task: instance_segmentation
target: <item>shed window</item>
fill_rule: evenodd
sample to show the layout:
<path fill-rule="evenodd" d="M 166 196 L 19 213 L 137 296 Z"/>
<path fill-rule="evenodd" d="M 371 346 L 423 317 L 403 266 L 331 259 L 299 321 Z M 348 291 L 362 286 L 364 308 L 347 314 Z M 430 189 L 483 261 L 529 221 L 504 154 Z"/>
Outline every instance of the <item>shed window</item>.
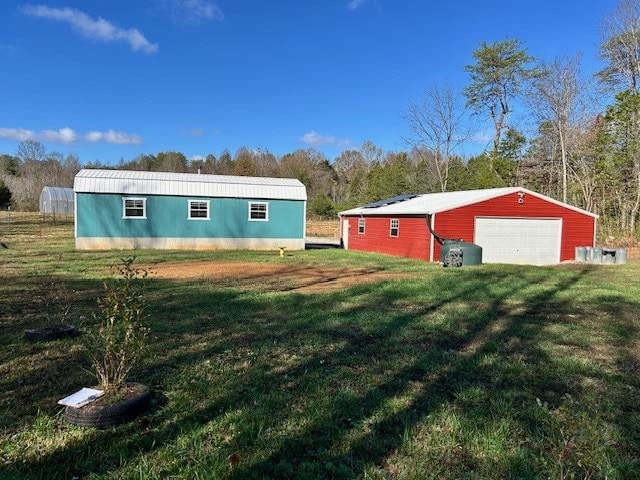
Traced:
<path fill-rule="evenodd" d="M 268 203 L 260 202 L 250 202 L 249 205 L 249 220 L 256 221 L 268 221 Z"/>
<path fill-rule="evenodd" d="M 363 218 L 359 218 L 358 221 L 358 234 L 364 234 L 365 232 L 365 219 Z"/>
<path fill-rule="evenodd" d="M 123 198 L 123 218 L 146 219 L 146 198 Z"/>
<path fill-rule="evenodd" d="M 397 219 L 391 219 L 390 222 L 390 236 L 393 237 L 398 237 L 399 235 L 399 220 Z"/>
<path fill-rule="evenodd" d="M 188 219 L 193 220 L 210 220 L 209 211 L 209 201 L 203 201 L 189 200 L 188 203 L 189 208 Z"/>

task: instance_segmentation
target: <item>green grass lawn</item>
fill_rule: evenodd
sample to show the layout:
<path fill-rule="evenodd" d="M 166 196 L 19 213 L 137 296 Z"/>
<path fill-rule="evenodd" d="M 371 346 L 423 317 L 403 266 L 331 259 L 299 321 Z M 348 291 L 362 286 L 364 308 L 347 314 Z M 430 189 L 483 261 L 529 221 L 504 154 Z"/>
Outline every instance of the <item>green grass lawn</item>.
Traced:
<path fill-rule="evenodd" d="M 150 412 L 133 422 L 104 430 L 79 428 L 66 422 L 56 401 L 83 386 L 95 385 L 81 338 L 30 344 L 22 333 L 43 318 L 40 288 L 48 277 L 73 299 L 72 317 L 77 324 L 94 313 L 105 277 L 124 252 L 78 252 L 73 249 L 73 225 L 69 219 L 43 222 L 39 215 L 0 216 L 0 240 L 9 246 L 0 253 L 0 479 L 58 479 L 83 478 L 191 479 L 338 478 L 344 479 L 503 478 L 640 478 L 640 262 L 632 260 L 626 265 L 567 264 L 550 267 L 489 265 L 451 269 L 416 261 L 338 250 L 291 252 L 282 259 L 274 252 L 137 251 L 138 262 L 153 266 L 163 262 L 240 261 L 406 272 L 408 276 L 325 292 L 301 293 L 284 282 L 269 282 L 268 287 L 212 278 L 173 280 L 149 279 L 147 290 L 151 349 L 143 364 L 132 372 L 131 379 L 148 385 L 155 391 Z"/>

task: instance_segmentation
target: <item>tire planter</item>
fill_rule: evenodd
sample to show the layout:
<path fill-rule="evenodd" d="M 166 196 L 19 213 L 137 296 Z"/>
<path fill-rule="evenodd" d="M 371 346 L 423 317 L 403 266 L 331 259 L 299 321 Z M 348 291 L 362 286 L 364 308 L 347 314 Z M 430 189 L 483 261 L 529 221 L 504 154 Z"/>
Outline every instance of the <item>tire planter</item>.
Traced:
<path fill-rule="evenodd" d="M 74 337 L 79 334 L 78 330 L 72 325 L 57 325 L 59 326 L 45 327 L 25 330 L 25 336 L 29 341 L 34 342 L 50 341 L 68 337 Z"/>
<path fill-rule="evenodd" d="M 133 383 L 126 385 L 134 392 L 121 401 L 110 404 L 106 403 L 108 393 L 96 401 L 79 408 L 66 407 L 64 413 L 66 420 L 73 424 L 85 427 L 92 427 L 103 428 L 112 425 L 123 423 L 133 419 L 148 408 L 151 396 L 151 393 L 147 387 L 141 384 Z"/>

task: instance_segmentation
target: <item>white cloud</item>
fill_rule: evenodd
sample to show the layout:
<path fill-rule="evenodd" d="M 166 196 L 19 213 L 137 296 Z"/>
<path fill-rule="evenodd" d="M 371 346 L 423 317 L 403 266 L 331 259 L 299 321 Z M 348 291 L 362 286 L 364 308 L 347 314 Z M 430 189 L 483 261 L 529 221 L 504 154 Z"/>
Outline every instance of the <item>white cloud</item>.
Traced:
<path fill-rule="evenodd" d="M 35 139 L 36 134 L 33 130 L 29 130 L 20 128 L 0 128 L 0 138 L 6 138 L 12 140 L 24 141 L 31 140 Z"/>
<path fill-rule="evenodd" d="M 93 19 L 88 15 L 81 11 L 69 8 L 54 8 L 43 5 L 25 6 L 23 11 L 26 15 L 69 23 L 75 31 L 84 37 L 105 42 L 125 42 L 135 51 L 142 51 L 146 53 L 155 53 L 158 49 L 158 45 L 148 41 L 142 33 L 136 29 L 125 30 L 100 17 Z"/>
<path fill-rule="evenodd" d="M 301 139 L 304 143 L 315 146 L 320 146 L 329 144 L 333 144 L 335 142 L 335 138 L 331 136 L 323 136 L 314 131 L 312 131 L 305 134 Z"/>
<path fill-rule="evenodd" d="M 83 140 L 88 141 L 93 143 L 100 142 L 122 145 L 138 144 L 142 143 L 142 138 L 136 134 L 128 134 L 112 130 L 108 130 L 103 132 L 97 131 L 90 132 L 83 136 L 78 134 L 72 129 L 67 126 L 58 130 L 47 130 L 37 131 L 20 128 L 0 128 L 0 138 L 5 138 L 10 140 L 23 141 L 31 140 L 36 141 L 66 144 L 76 143 Z"/>
<path fill-rule="evenodd" d="M 224 15 L 221 9 L 213 3 L 206 0 L 158 0 L 157 4 L 159 8 L 167 12 L 176 23 L 191 24 L 196 24 L 205 21 L 224 21 Z"/>
<path fill-rule="evenodd" d="M 363 4 L 368 2 L 370 0 L 351 0 L 348 5 L 349 10 L 355 11 L 353 10 L 355 10 Z"/>
<path fill-rule="evenodd" d="M 204 129 L 200 127 L 195 127 L 191 128 L 185 129 L 180 129 L 179 132 L 181 135 L 188 136 L 192 136 L 197 137 L 204 136 L 206 133 Z"/>
<path fill-rule="evenodd" d="M 65 127 L 56 131 L 52 130 L 46 130 L 42 131 L 39 135 L 43 141 L 66 144 L 73 143 L 77 141 L 78 137 L 72 129 L 68 127 Z"/>
<path fill-rule="evenodd" d="M 317 147 L 331 145 L 342 147 L 347 147 L 349 144 L 349 140 L 339 139 L 333 136 L 325 136 L 318 133 L 312 130 L 301 137 L 301 140 L 305 143 L 312 146 Z"/>
<path fill-rule="evenodd" d="M 187 0 L 182 2 L 185 9 L 191 13 L 191 15 L 208 20 L 216 20 L 220 21 L 224 19 L 224 16 L 221 10 L 215 5 L 204 0 Z"/>
<path fill-rule="evenodd" d="M 136 145 L 142 143 L 142 138 L 136 134 L 129 134 L 115 131 L 110 129 L 106 131 L 93 131 L 86 134 L 85 139 L 93 143 L 100 142 L 121 145 Z"/>

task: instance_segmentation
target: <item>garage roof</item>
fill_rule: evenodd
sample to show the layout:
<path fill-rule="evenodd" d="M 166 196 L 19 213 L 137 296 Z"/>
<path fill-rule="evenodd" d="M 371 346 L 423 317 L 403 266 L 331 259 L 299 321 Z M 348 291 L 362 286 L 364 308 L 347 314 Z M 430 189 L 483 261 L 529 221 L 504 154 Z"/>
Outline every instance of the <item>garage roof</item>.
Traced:
<path fill-rule="evenodd" d="M 384 200 L 360 207 L 340 212 L 338 216 L 369 215 L 378 215 L 382 216 L 393 215 L 421 215 L 434 214 L 489 200 L 498 197 L 519 192 L 537 197 L 572 210 L 597 218 L 597 215 L 521 187 L 505 187 L 499 188 L 447 192 L 416 195 L 405 195 Z"/>
<path fill-rule="evenodd" d="M 74 183 L 74 193 L 111 193 L 133 195 L 166 195 L 230 198 L 275 199 L 298 200 L 307 200 L 306 187 L 297 179 L 262 177 L 231 176 L 199 174 L 159 172 L 92 169 L 83 169 L 76 175 Z"/>

